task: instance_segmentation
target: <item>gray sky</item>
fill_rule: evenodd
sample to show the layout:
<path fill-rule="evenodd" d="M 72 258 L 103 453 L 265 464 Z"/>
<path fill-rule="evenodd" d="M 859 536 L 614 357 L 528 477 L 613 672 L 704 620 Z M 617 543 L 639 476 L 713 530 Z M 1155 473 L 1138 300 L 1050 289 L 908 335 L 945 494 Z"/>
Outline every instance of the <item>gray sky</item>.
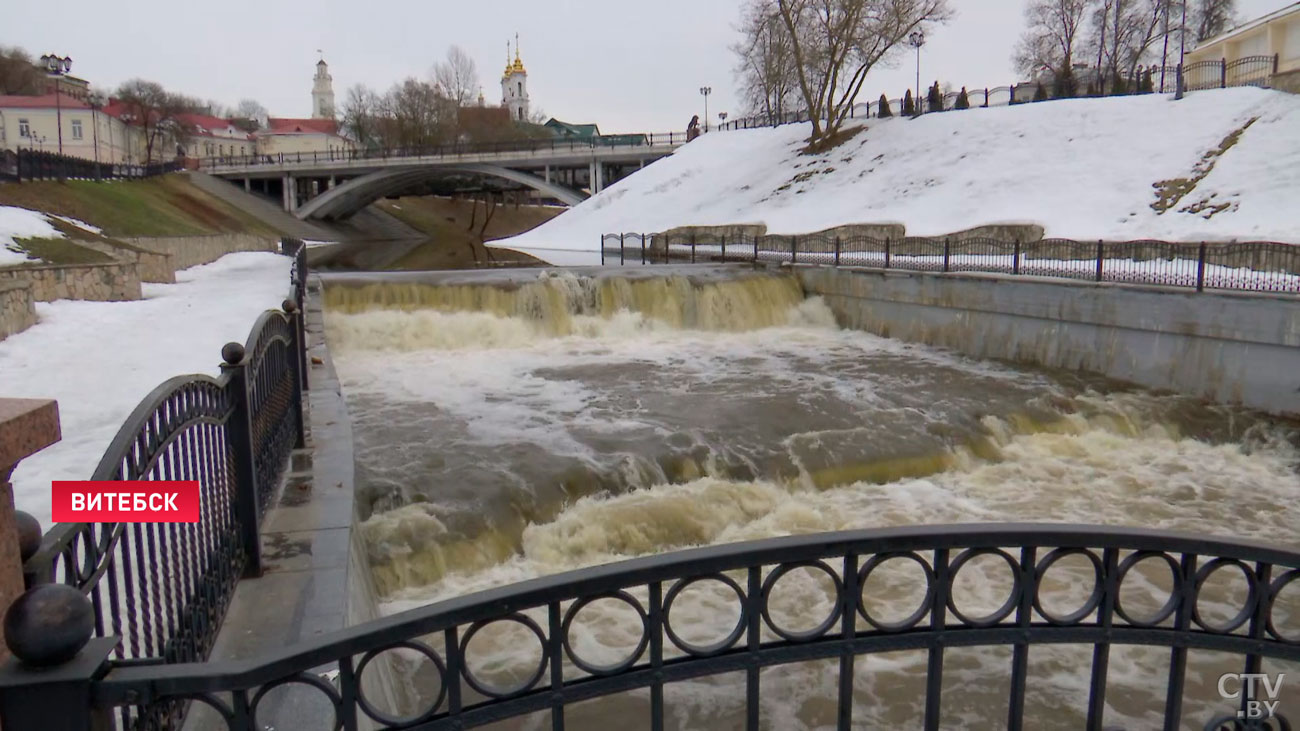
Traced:
<path fill-rule="evenodd" d="M 168 88 L 233 106 L 240 98 L 255 97 L 276 116 L 309 116 L 311 81 L 319 48 L 329 62 L 339 105 L 351 84 L 364 83 L 382 91 L 406 76 L 426 77 L 451 44 L 461 45 L 475 58 L 488 103 L 499 103 L 507 40 L 520 33 L 533 107 L 569 122 L 598 122 L 604 131 L 663 131 L 683 129 L 692 114 L 703 112 L 700 86 L 711 85 L 710 118 L 720 110 L 736 114 L 733 44 L 740 0 L 660 0 L 650 3 L 621 0 L 481 0 L 465 3 L 446 0 L 319 0 L 315 2 L 197 3 L 168 0 L 60 0 L 53 18 L 50 3 L 6 1 L 0 28 L 0 44 L 22 46 L 35 56 L 52 52 L 74 57 L 74 73 L 104 88 L 137 76 L 159 81 Z M 934 32 L 922 54 L 922 80 L 978 88 L 1014 82 L 1009 57 L 1020 30 L 1024 0 L 952 0 L 959 14 L 949 25 Z M 877 98 L 882 91 L 897 97 L 915 83 L 915 61 L 909 50 L 892 68 L 873 71 L 859 101 Z M 1294 0 L 1237 0 L 1244 20 L 1285 6 Z"/>

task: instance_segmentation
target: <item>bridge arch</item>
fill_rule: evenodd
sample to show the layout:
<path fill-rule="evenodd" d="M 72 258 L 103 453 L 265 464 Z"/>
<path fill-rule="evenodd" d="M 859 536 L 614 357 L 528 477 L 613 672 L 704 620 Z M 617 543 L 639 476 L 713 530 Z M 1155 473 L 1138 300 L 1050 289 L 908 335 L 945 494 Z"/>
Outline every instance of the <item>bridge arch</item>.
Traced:
<path fill-rule="evenodd" d="M 311 218 L 332 220 L 347 218 L 378 199 L 397 192 L 414 184 L 446 176 L 471 174 L 498 178 L 524 185 L 571 206 L 579 204 L 589 195 L 543 179 L 528 173 L 496 165 L 471 163 L 466 164 L 407 167 L 382 169 L 351 180 L 325 192 L 303 205 L 296 212 L 297 217 L 304 220 Z"/>

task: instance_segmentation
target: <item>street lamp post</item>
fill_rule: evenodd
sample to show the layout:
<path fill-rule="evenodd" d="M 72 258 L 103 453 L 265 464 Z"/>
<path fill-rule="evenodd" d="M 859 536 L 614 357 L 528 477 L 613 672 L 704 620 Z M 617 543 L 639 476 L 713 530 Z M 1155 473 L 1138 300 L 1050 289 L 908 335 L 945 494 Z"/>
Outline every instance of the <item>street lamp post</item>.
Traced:
<path fill-rule="evenodd" d="M 1182 17 L 1180 29 L 1180 58 L 1176 83 L 1176 99 L 1182 99 L 1185 94 L 1184 66 L 1185 60 L 1185 42 L 1187 30 L 1186 26 L 1187 6 L 1187 1 L 1182 2 Z"/>
<path fill-rule="evenodd" d="M 98 109 L 102 107 L 104 102 L 102 95 L 96 93 L 92 93 L 86 98 L 92 110 L 92 122 L 95 166 L 95 176 L 96 180 L 100 180 L 100 160 L 98 146 L 98 134 L 97 113 Z"/>
<path fill-rule="evenodd" d="M 56 99 L 56 123 L 58 127 L 58 151 L 60 155 L 63 153 L 61 115 L 61 102 L 60 77 L 70 72 L 72 61 L 71 57 L 60 57 L 54 54 L 49 54 L 41 57 L 41 61 L 45 66 L 48 76 L 54 78 L 54 92 Z"/>
<path fill-rule="evenodd" d="M 914 113 L 918 116 L 921 114 L 922 106 L 920 91 L 920 51 L 925 42 L 925 35 L 923 31 L 919 29 L 912 32 L 909 36 L 909 44 L 916 49 L 916 89 L 914 101 Z"/>
<path fill-rule="evenodd" d="M 704 132 L 708 132 L 709 117 L 708 108 L 708 98 L 712 93 L 712 87 L 700 87 L 700 94 L 704 97 L 705 111 L 704 118 L 705 128 Z"/>

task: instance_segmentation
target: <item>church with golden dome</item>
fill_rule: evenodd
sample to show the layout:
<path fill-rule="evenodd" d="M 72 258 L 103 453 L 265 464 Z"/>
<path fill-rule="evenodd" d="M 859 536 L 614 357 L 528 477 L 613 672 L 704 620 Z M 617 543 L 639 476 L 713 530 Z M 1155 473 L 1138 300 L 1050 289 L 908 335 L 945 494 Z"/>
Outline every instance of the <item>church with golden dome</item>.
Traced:
<path fill-rule="evenodd" d="M 527 72 L 521 59 L 518 38 L 516 34 L 513 61 L 510 56 L 511 51 L 509 41 L 507 43 L 507 62 L 502 78 L 502 106 L 509 110 L 511 119 L 517 122 L 528 121 L 529 113 L 529 99 L 527 83 Z"/>

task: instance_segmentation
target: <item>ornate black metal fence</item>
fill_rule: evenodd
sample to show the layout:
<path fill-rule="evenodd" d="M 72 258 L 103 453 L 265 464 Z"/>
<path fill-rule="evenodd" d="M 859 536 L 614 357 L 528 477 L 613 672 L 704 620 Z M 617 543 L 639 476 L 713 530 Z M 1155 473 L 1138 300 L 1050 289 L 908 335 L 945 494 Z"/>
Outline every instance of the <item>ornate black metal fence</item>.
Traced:
<path fill-rule="evenodd" d="M 44 535 L 38 551 L 24 558 L 25 583 L 29 592 L 53 583 L 71 586 L 90 598 L 95 638 L 113 638 L 112 655 L 119 662 L 182 663 L 200 661 L 208 656 L 239 577 L 261 574 L 258 526 L 270 495 L 287 464 L 292 449 L 303 446 L 303 388 L 305 384 L 305 355 L 301 312 L 306 273 L 305 248 L 299 241 L 284 241 L 284 251 L 294 257 L 290 293 L 281 310 L 265 312 L 257 321 L 244 345 L 232 343 L 222 349 L 222 373 L 217 379 L 204 375 L 179 376 L 163 383 L 143 400 L 121 427 L 90 479 L 98 481 L 142 480 L 197 481 L 200 485 L 201 522 L 194 524 L 58 524 Z M 171 727 L 179 721 L 184 705 L 172 703 L 148 708 L 150 727 Z M 124 728 L 136 726 L 139 719 L 123 709 L 120 718 Z M 6 720 L 6 728 L 29 728 Z"/>
<path fill-rule="evenodd" d="M 601 262 L 608 265 L 727 262 L 779 262 L 940 272 L 981 272 L 1074 279 L 1101 282 L 1126 282 L 1192 288 L 1287 293 L 1300 293 L 1300 245 L 1276 242 L 1171 242 L 1150 240 L 1118 242 L 1047 239 L 1026 242 L 981 238 L 948 239 L 913 237 L 897 239 L 817 234 L 792 236 L 728 234 L 684 231 L 658 234 L 623 233 L 602 235 Z"/>
<path fill-rule="evenodd" d="M 552 729 L 564 729 L 570 704 L 633 690 L 644 693 L 652 730 L 664 728 L 666 684 L 728 673 L 743 674 L 745 728 L 759 729 L 763 669 L 812 660 L 838 661 L 837 727 L 851 729 L 863 703 L 881 703 L 854 688 L 854 674 L 867 672 L 860 659 L 880 652 L 919 651 L 926 656 L 919 717 L 892 727 L 945 728 L 945 666 L 952 648 L 1011 646 L 1006 694 L 988 702 L 986 727 L 1036 728 L 1026 712 L 1030 646 L 1068 644 L 1090 647 L 1087 699 L 1074 708 L 1056 703 L 1053 714 L 1074 714 L 1087 729 L 1115 728 L 1106 715 L 1111 666 L 1125 663 L 1129 647 L 1168 648 L 1168 679 L 1148 704 L 1163 717 L 1163 728 L 1239 728 L 1238 715 L 1259 710 L 1266 686 L 1232 686 L 1240 695 L 1185 711 L 1189 685 L 1205 682 L 1188 671 L 1189 651 L 1219 652 L 1221 674 L 1262 673 L 1265 661 L 1300 661 L 1300 553 L 1245 541 L 1132 529 L 1058 525 L 979 525 L 909 527 L 810 535 L 701 548 L 595 567 L 457 598 L 381 619 L 248 662 L 138 666 L 105 657 L 112 642 L 91 645 L 80 660 L 59 669 L 61 684 L 11 665 L 0 678 L 0 718 L 8 729 L 23 729 L 40 711 L 24 704 L 23 689 L 65 701 L 66 716 L 42 718 L 41 729 L 84 729 L 121 707 L 130 707 L 134 717 L 149 719 L 157 706 L 188 701 L 204 704 L 234 731 L 264 727 L 259 705 L 290 688 L 297 708 L 326 708 L 329 727 L 353 730 L 362 727 L 445 729 L 474 727 L 539 711 L 550 712 Z M 598 600 L 620 604 L 636 638 L 618 661 L 600 662 L 585 656 L 573 633 L 587 607 Z M 511 627 L 536 644 L 535 661 L 494 676 L 475 655 L 474 637 Z M 713 639 L 701 639 L 673 610 L 706 585 L 732 603 L 736 620 Z M 385 686 L 374 677 L 394 651 L 419 661 L 405 684 L 415 692 L 405 700 L 379 697 Z M 784 584 L 795 573 L 821 587 L 801 590 L 802 605 L 821 609 L 794 627 L 775 599 L 806 583 Z M 881 576 L 914 575 L 914 606 L 885 605 L 900 597 Z M 972 583 L 989 592 L 973 604 Z"/>
<path fill-rule="evenodd" d="M 1203 61 L 1183 66 L 1140 66 L 1123 72 L 1117 77 L 1107 71 L 1094 67 L 1076 69 L 1073 84 L 1076 90 L 1074 97 L 1124 96 L 1147 93 L 1172 93 L 1178 90 L 1180 78 L 1185 92 L 1246 86 L 1268 86 L 1279 67 L 1280 57 L 1276 55 L 1257 55 L 1230 61 L 1224 59 Z M 971 108 L 1004 106 L 1035 101 L 1041 87 L 1042 100 L 1058 98 L 1051 79 L 1040 83 L 1030 82 L 997 87 L 967 87 L 967 99 Z M 771 127 L 809 120 L 807 110 L 782 111 L 735 118 L 718 125 L 718 130 L 729 130 Z M 887 99 L 888 113 L 882 115 L 882 105 L 875 99 L 854 104 L 848 113 L 851 118 L 877 118 L 903 115 L 903 98 Z M 941 104 L 932 104 L 923 90 L 914 110 L 920 113 L 950 111 L 956 108 L 960 92 L 950 91 L 943 94 Z"/>
<path fill-rule="evenodd" d="M 164 162 L 141 165 L 115 164 L 36 150 L 20 149 L 8 160 L 0 157 L 0 172 L 8 171 L 5 176 L 19 182 L 26 180 L 51 180 L 74 179 L 101 180 L 146 178 L 181 170 L 181 165 L 176 162 Z"/>

